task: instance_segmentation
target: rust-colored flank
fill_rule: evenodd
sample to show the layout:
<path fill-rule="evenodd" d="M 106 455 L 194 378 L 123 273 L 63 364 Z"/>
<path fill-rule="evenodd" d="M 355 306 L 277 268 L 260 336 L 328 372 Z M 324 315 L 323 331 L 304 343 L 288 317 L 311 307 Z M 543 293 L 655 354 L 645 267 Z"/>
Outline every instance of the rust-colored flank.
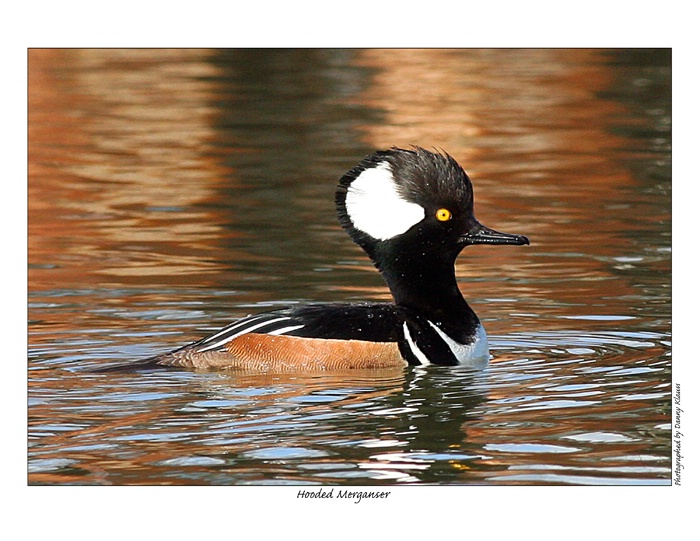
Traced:
<path fill-rule="evenodd" d="M 160 356 L 157 360 L 157 364 L 168 366 L 176 366 L 207 370 L 238 369 L 249 371 L 281 372 L 302 370 L 309 371 L 394 368 L 408 366 L 395 342 L 376 342 L 353 340 L 324 339 L 264 334 L 246 333 L 231 341 L 226 347 L 226 351 L 195 352 L 186 348 Z"/>
<path fill-rule="evenodd" d="M 250 333 L 242 335 L 229 343 L 227 348 L 232 357 L 232 366 L 260 370 L 314 370 L 334 370 L 356 368 L 382 368 L 407 365 L 406 361 L 402 358 L 396 343 L 386 342 L 374 342 L 354 340 L 339 340 Z"/>

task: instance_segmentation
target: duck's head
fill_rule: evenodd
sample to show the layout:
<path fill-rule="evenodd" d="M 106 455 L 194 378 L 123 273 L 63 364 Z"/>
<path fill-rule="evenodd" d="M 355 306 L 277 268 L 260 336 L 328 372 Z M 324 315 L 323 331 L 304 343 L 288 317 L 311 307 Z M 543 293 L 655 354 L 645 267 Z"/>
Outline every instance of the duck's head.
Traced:
<path fill-rule="evenodd" d="M 356 243 L 362 247 L 381 270 L 390 261 L 398 258 L 444 260 L 453 260 L 465 246 L 473 244 L 506 244 L 519 245 L 530 244 L 526 236 L 497 232 L 477 222 L 473 212 L 473 191 L 471 181 L 461 166 L 447 154 L 432 152 L 416 146 L 408 150 L 396 148 L 376 152 L 366 158 L 341 178 L 336 195 L 336 203 L 340 221 Z"/>

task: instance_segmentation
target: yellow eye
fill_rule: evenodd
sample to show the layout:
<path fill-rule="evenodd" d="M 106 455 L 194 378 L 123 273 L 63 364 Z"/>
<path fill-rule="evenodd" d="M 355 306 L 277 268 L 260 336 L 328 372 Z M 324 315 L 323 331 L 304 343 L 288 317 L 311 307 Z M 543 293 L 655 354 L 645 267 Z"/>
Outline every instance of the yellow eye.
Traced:
<path fill-rule="evenodd" d="M 452 214 L 449 210 L 444 208 L 441 208 L 437 210 L 435 215 L 438 221 L 444 222 L 449 220 L 452 218 Z"/>

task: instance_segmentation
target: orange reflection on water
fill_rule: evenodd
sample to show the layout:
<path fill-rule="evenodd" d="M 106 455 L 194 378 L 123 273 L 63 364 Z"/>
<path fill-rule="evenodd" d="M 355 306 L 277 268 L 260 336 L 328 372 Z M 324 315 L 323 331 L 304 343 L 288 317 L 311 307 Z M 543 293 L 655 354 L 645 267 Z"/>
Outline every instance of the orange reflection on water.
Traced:
<path fill-rule="evenodd" d="M 213 449 L 222 462 L 230 456 L 242 455 L 260 450 L 261 442 L 251 436 L 283 418 L 300 426 L 298 436 L 300 441 L 309 436 L 304 429 L 304 419 L 329 413 L 328 403 L 315 403 L 310 397 L 331 393 L 336 389 L 358 387 L 362 390 L 343 398 L 344 408 L 360 407 L 367 403 L 400 394 L 404 388 L 405 373 L 402 367 L 374 370 L 327 371 L 322 374 L 272 374 L 232 371 L 212 380 L 204 376 L 191 383 L 191 391 L 203 400 L 224 396 L 232 390 L 250 389 L 250 394 L 244 398 L 254 406 L 254 411 L 243 413 L 235 402 L 211 409 L 208 418 L 188 420 L 175 394 L 141 403 L 125 402 L 126 407 L 116 415 L 105 416 L 86 408 L 75 408 L 76 412 L 63 411 L 61 419 L 54 416 L 56 404 L 36 405 L 29 420 L 29 432 L 44 432 L 49 430 L 43 423 L 52 416 L 54 424 L 69 424 L 76 428 L 43 435 L 40 456 L 42 461 L 75 461 L 80 467 L 67 469 L 65 473 L 30 471 L 27 478 L 30 484 L 56 483 L 71 484 L 110 484 L 144 485 L 153 483 L 151 476 L 154 468 L 166 473 L 174 467 L 168 462 L 196 458 L 190 451 L 191 442 L 183 441 L 182 432 L 188 432 L 204 449 Z M 101 389 L 107 401 L 128 391 L 131 375 L 101 378 L 74 378 L 56 383 L 75 397 Z M 274 475 L 279 466 L 274 460 L 264 464 L 254 463 L 250 468 L 236 461 L 226 467 L 233 479 L 245 477 L 260 482 Z M 275 411 L 280 400 L 298 401 L 297 418 L 291 419 L 288 413 Z M 116 438 L 128 441 L 131 449 L 126 457 L 113 444 Z M 36 395 L 40 395 L 45 382 L 36 377 L 28 382 Z M 159 484 L 192 485 L 192 480 L 172 478 Z M 193 465 L 188 470 L 207 472 L 211 464 Z M 337 463 L 337 457 L 331 455 L 320 462 Z M 228 442 L 212 446 L 211 442 L 215 437 Z"/>
<path fill-rule="evenodd" d="M 474 173 L 492 170 L 529 169 L 526 164 L 518 164 L 502 158 L 513 153 L 536 155 L 545 152 L 550 156 L 586 153 L 591 157 L 610 148 L 610 135 L 603 132 L 609 115 L 620 111 L 620 107 L 609 100 L 600 100 L 596 93 L 610 85 L 610 72 L 603 67 L 599 59 L 600 51 L 581 49 L 520 49 L 514 50 L 492 49 L 454 50 L 446 49 L 371 49 L 362 51 L 358 63 L 376 69 L 373 83 L 357 99 L 364 104 L 385 111 L 386 122 L 364 126 L 367 140 L 375 147 L 415 144 L 448 149 Z M 585 120 L 590 128 L 583 127 L 585 136 L 581 137 L 581 124 Z M 591 122 L 591 108 L 598 121 Z M 500 149 L 501 156 L 490 153 Z"/>
<path fill-rule="evenodd" d="M 152 275 L 207 274 L 220 268 L 209 256 L 210 240 L 223 235 L 215 219 L 205 217 L 192 205 L 216 198 L 215 189 L 227 170 L 205 152 L 215 138 L 211 125 L 212 107 L 208 101 L 213 89 L 205 77 L 216 76 L 216 68 L 207 62 L 209 52 L 200 50 L 31 50 L 28 61 L 29 114 L 28 189 L 30 285 L 41 289 L 59 280 L 68 284 L 109 282 L 111 277 L 129 277 L 132 281 L 149 283 Z M 59 261 L 55 257 L 57 244 L 62 247 Z"/>

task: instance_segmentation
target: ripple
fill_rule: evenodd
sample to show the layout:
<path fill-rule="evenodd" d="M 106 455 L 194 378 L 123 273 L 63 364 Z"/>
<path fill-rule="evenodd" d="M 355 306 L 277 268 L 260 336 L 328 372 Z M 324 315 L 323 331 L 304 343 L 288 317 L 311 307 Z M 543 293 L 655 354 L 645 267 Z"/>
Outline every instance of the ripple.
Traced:
<path fill-rule="evenodd" d="M 642 478 L 638 479 L 615 476 L 591 476 L 567 474 L 545 473 L 538 473 L 534 474 L 517 474 L 500 477 L 490 478 L 488 479 L 497 482 L 520 482 L 530 484 L 540 484 L 544 483 L 595 486 L 643 485 L 670 485 L 670 480 Z"/>
<path fill-rule="evenodd" d="M 282 447 L 271 447 L 253 450 L 242 453 L 242 457 L 246 458 L 264 460 L 280 460 L 299 459 L 324 457 L 329 456 L 328 452 L 314 449 L 299 447 Z"/>
<path fill-rule="evenodd" d="M 52 458 L 50 459 L 34 459 L 29 461 L 27 468 L 28 473 L 36 473 L 54 471 L 69 467 L 77 463 L 77 460 L 61 458 Z"/>
<path fill-rule="evenodd" d="M 564 349 L 583 348 L 588 352 L 598 352 L 598 348 L 604 348 L 612 346 L 622 346 L 630 348 L 647 348 L 662 345 L 661 340 L 669 339 L 669 336 L 657 333 L 647 332 L 640 332 L 610 331 L 605 332 L 575 331 L 541 331 L 528 333 L 513 333 L 506 336 L 499 336 L 493 337 L 494 350 L 500 346 L 507 347 L 517 346 L 521 348 L 537 347 L 544 348 L 559 348 Z"/>
<path fill-rule="evenodd" d="M 517 444 L 489 444 L 484 447 L 487 450 L 497 451 L 509 453 L 571 453 L 580 451 L 580 449 L 575 447 L 570 447 L 559 445 L 527 443 L 519 443 Z"/>
<path fill-rule="evenodd" d="M 158 462 L 157 465 L 168 466 L 188 467 L 191 466 L 214 466 L 227 464 L 225 460 L 204 456 L 192 456 L 190 457 L 179 457 Z"/>
<path fill-rule="evenodd" d="M 603 442 L 607 443 L 618 442 L 625 442 L 634 441 L 634 439 L 621 434 L 606 432 L 593 432 L 589 433 L 585 433 L 568 436 L 563 436 L 563 438 L 578 441 L 582 441 L 594 443 Z"/>
<path fill-rule="evenodd" d="M 600 321 L 623 321 L 637 319 L 633 316 L 615 315 L 597 315 L 592 314 L 588 315 L 564 316 L 559 316 L 560 318 L 565 319 L 577 320 Z"/>

